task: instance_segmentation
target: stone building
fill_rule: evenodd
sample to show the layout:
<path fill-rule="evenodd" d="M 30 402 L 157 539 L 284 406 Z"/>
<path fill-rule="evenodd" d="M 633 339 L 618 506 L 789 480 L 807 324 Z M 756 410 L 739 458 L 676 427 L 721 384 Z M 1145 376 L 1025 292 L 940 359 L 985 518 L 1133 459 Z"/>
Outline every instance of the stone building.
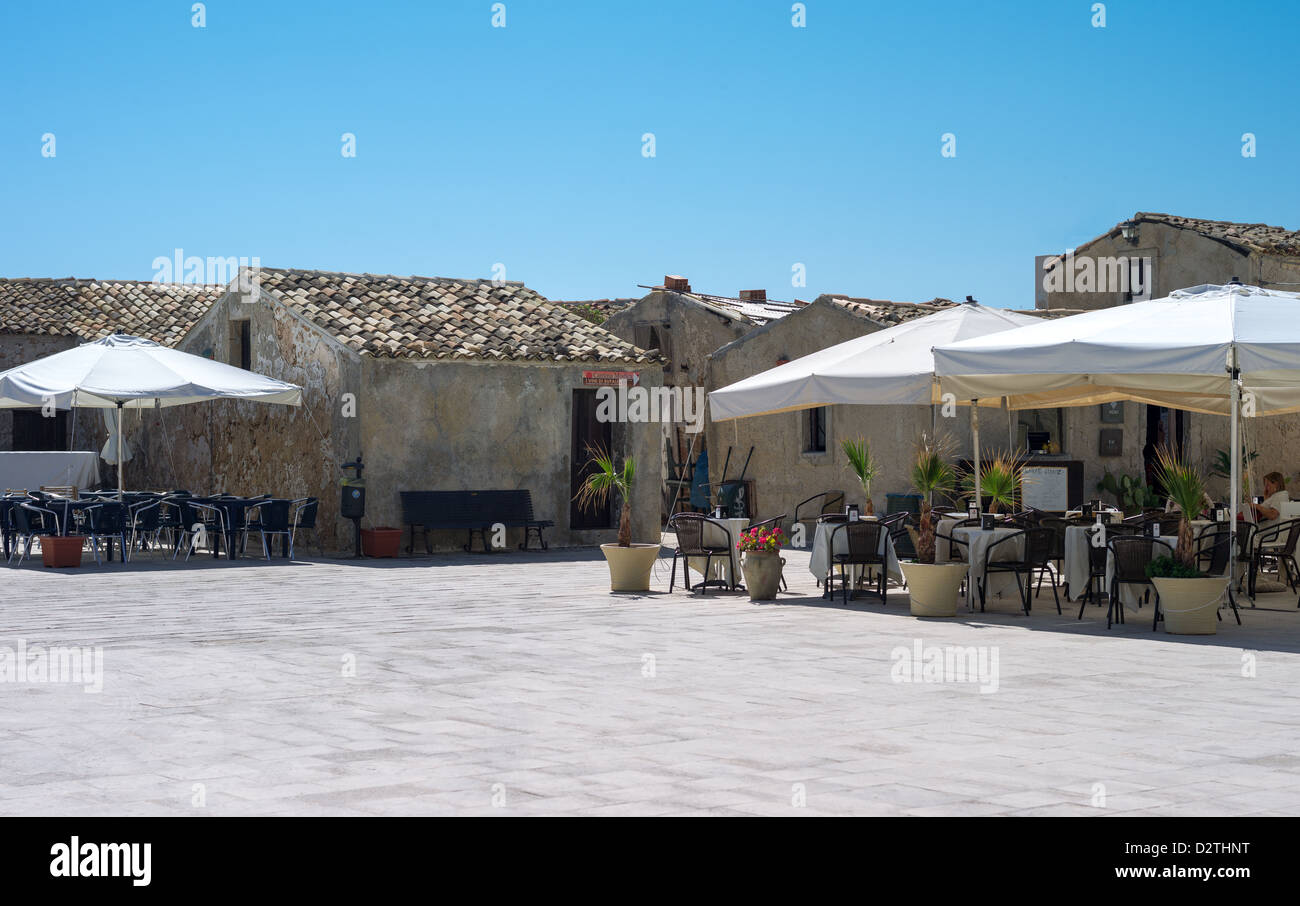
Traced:
<path fill-rule="evenodd" d="M 1144 298 L 1159 298 L 1179 289 L 1205 284 L 1224 284 L 1235 278 L 1243 283 L 1281 289 L 1300 289 L 1300 232 L 1274 226 L 1199 219 L 1141 211 L 1067 253 L 1038 256 L 1035 260 L 1035 305 L 1041 311 L 1102 309 Z M 1102 423 L 1098 407 L 1059 410 L 1050 420 L 1062 423 L 1066 449 L 1088 453 L 1085 483 L 1089 488 L 1104 469 L 1145 477 L 1155 445 L 1162 439 L 1179 444 L 1194 460 L 1208 467 L 1219 450 L 1227 450 L 1229 439 L 1228 419 L 1125 402 L 1121 422 Z M 1251 472 L 1255 488 L 1263 474 L 1276 469 L 1293 478 L 1300 469 L 1300 461 L 1291 451 L 1300 446 L 1300 416 L 1280 416 L 1249 421 L 1244 427 L 1246 447 L 1261 453 Z M 1098 456 L 1100 430 L 1122 429 L 1118 455 Z M 1226 495 L 1226 481 L 1214 482 L 1215 494 Z"/>
<path fill-rule="evenodd" d="M 338 516 L 340 465 L 362 453 L 366 464 L 367 526 L 401 525 L 401 490 L 529 489 L 537 517 L 555 521 L 546 538 L 561 546 L 614 540 L 617 514 L 581 512 L 571 501 L 592 441 L 638 459 L 640 479 L 634 495 L 634 536 L 641 541 L 658 539 L 658 425 L 603 421 L 597 417 L 597 388 L 620 374 L 647 388 L 662 384 L 662 361 L 516 283 L 262 268 L 244 272 L 227 287 L 24 280 L 21 287 L 0 287 L 0 352 L 7 367 L 120 329 L 303 386 L 301 408 L 222 400 L 166 409 L 129 411 L 124 427 L 137 456 L 128 465 L 129 485 L 320 499 L 320 540 L 327 551 L 347 550 L 352 544 L 351 524 Z M 78 449 L 98 449 L 106 437 L 99 414 L 79 413 L 77 425 L 86 424 Z M 464 533 L 432 533 L 436 549 L 460 549 Z"/>
<path fill-rule="evenodd" d="M 116 332 L 126 332 L 172 346 L 192 327 L 224 290 L 220 287 L 189 284 L 162 284 L 140 281 L 100 281 L 88 279 L 0 279 L 0 371 L 71 348 Z M 43 417 L 40 410 L 0 409 L 0 451 L 33 450 L 100 451 L 108 437 L 103 417 L 98 410 L 80 410 Z M 125 419 L 128 429 L 138 421 L 138 410 L 129 410 Z M 101 465 L 101 475 L 109 485 L 112 468 Z"/>

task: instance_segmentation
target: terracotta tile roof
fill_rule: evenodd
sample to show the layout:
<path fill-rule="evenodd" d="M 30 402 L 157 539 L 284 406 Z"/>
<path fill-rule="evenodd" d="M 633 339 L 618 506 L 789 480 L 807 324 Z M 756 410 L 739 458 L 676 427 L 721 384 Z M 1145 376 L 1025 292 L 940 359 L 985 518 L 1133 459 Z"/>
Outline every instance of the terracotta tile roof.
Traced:
<path fill-rule="evenodd" d="M 643 351 L 517 282 L 428 277 L 338 273 L 321 271 L 261 268 L 255 277 L 263 291 L 271 291 L 283 302 L 357 352 L 378 357 L 446 359 L 648 363 L 662 362 L 660 356 Z"/>
<path fill-rule="evenodd" d="M 612 315 L 638 302 L 640 298 L 616 298 L 610 299 L 576 300 L 552 300 L 552 304 L 565 307 L 569 310 L 576 312 L 585 319 L 594 324 L 601 324 Z"/>
<path fill-rule="evenodd" d="M 193 284 L 168 284 L 145 281 L 99 281 L 88 279 L 0 278 L 0 333 L 69 336 L 92 340 L 119 330 L 167 345 L 177 343 L 225 291 L 224 287 Z"/>
<path fill-rule="evenodd" d="M 857 315 L 888 326 L 899 324 L 913 319 L 930 315 L 959 304 L 947 299 L 936 298 L 928 302 L 918 303 L 858 298 L 824 293 L 817 301 L 826 300 Z"/>

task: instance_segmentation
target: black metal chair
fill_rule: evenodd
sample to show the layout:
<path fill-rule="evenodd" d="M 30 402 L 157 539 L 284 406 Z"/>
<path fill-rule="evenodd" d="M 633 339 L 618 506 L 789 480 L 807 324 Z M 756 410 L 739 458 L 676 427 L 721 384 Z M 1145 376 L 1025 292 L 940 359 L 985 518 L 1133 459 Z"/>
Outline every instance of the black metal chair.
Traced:
<path fill-rule="evenodd" d="M 316 526 L 318 507 L 318 499 L 314 497 L 305 497 L 291 501 L 292 510 L 292 525 L 290 539 L 290 550 L 292 558 L 296 543 L 296 536 L 299 531 L 310 531 L 316 541 L 319 555 L 323 556 L 323 547 L 320 541 Z"/>
<path fill-rule="evenodd" d="M 746 531 L 751 531 L 755 529 L 772 529 L 774 528 L 781 529 L 784 534 L 783 521 L 787 516 L 786 512 L 779 515 L 750 525 Z M 783 590 L 788 590 L 788 586 L 783 571 L 780 578 L 780 585 Z"/>
<path fill-rule="evenodd" d="M 24 501 L 9 509 L 13 531 L 12 546 L 7 562 L 12 563 L 14 555 L 18 555 L 18 561 L 20 565 L 30 552 L 32 542 L 43 536 L 62 535 L 58 514 L 54 510 L 39 506 L 36 502 Z"/>
<path fill-rule="evenodd" d="M 837 525 L 830 535 L 830 563 L 823 594 L 833 600 L 835 575 L 834 566 L 838 564 L 844 605 L 856 593 L 856 589 L 849 587 L 856 584 L 847 571 L 846 567 L 862 567 L 864 578 L 868 570 L 874 567 L 877 571 L 877 589 L 874 593 L 878 595 L 882 604 L 886 602 L 886 574 L 887 560 L 884 542 L 887 530 L 880 520 L 856 520 Z M 846 537 L 847 552 L 836 553 L 837 538 L 842 532 Z"/>
<path fill-rule="evenodd" d="M 162 500 L 157 498 L 145 500 L 130 508 L 131 547 L 133 551 L 144 549 L 143 545 L 152 542 L 156 547 L 161 530 L 162 512 Z"/>
<path fill-rule="evenodd" d="M 1297 542 L 1300 538 L 1300 519 L 1289 519 L 1258 531 L 1253 541 L 1249 575 L 1249 594 L 1253 601 L 1256 595 L 1257 577 L 1264 560 L 1272 560 L 1276 563 L 1279 577 L 1284 578 L 1293 593 L 1297 591 L 1296 583 L 1300 570 L 1295 557 Z"/>
<path fill-rule="evenodd" d="M 1089 532 L 1088 557 L 1089 571 L 1087 588 L 1080 600 L 1080 609 L 1077 619 L 1081 620 L 1087 604 L 1093 600 L 1099 607 L 1102 593 L 1105 589 L 1105 581 L 1109 552 L 1108 544 L 1095 543 L 1095 532 Z M 1115 527 L 1107 527 L 1106 540 L 1117 535 L 1113 534 Z"/>
<path fill-rule="evenodd" d="M 1048 568 L 1055 533 L 1049 528 L 1038 527 L 1015 532 L 993 542 L 985 550 L 983 564 L 983 578 L 979 583 L 981 612 L 985 611 L 990 573 L 1009 572 L 1015 575 L 1025 614 L 1030 615 L 1034 591 L 1033 582 L 1035 572 Z M 995 559 L 998 548 L 1005 546 L 1021 545 L 1016 557 Z M 1058 611 L 1060 607 L 1056 583 L 1053 576 L 1052 587 Z"/>
<path fill-rule="evenodd" d="M 86 518 L 85 529 L 89 537 L 97 565 L 102 565 L 99 550 L 99 542 L 102 538 L 106 543 L 108 559 L 112 560 L 112 542 L 115 537 L 120 541 L 121 560 L 124 564 L 130 560 L 130 545 L 127 539 L 130 531 L 129 514 L 125 504 L 118 501 L 107 501 L 88 507 L 84 511 Z"/>
<path fill-rule="evenodd" d="M 814 495 L 802 501 L 796 505 L 792 522 L 792 530 L 794 524 L 802 523 L 811 532 L 821 515 L 842 511 L 845 497 L 843 490 L 831 490 Z"/>
<path fill-rule="evenodd" d="M 1170 544 L 1161 539 L 1143 535 L 1121 535 L 1108 538 L 1108 547 L 1114 563 L 1110 592 L 1110 604 L 1107 615 L 1107 629 L 1115 622 L 1125 623 L 1123 605 L 1119 589 L 1123 585 L 1138 585 L 1143 587 L 1143 601 L 1148 601 L 1155 587 L 1146 573 L 1146 565 L 1159 556 L 1173 556 L 1174 550 Z M 1159 617 L 1157 591 L 1156 598 L 1156 621 Z"/>
<path fill-rule="evenodd" d="M 731 557 L 735 542 L 727 525 L 701 514 L 689 513 L 679 513 L 668 523 L 676 535 L 677 545 L 674 552 L 669 592 L 673 590 L 677 558 L 682 557 L 684 584 L 691 593 L 698 589 L 703 594 L 707 594 L 707 586 L 712 585 L 726 587 L 728 583 L 709 579 L 714 557 Z M 691 557 L 704 558 L 705 564 L 702 581 L 695 586 L 691 586 L 689 576 L 689 561 Z M 712 525 L 726 540 L 725 546 L 705 542 L 706 527 Z M 730 587 L 733 591 L 736 587 L 734 570 L 730 582 Z"/>
<path fill-rule="evenodd" d="M 1232 552 L 1232 533 L 1229 524 L 1220 524 L 1210 531 L 1203 532 L 1196 540 L 1196 562 L 1201 570 L 1211 576 L 1223 576 L 1227 574 Z M 1227 589 L 1228 599 L 1238 625 L 1241 625 L 1241 620 L 1231 582 Z"/>
<path fill-rule="evenodd" d="M 257 532 L 263 548 L 264 556 L 267 560 L 271 560 L 270 549 L 267 543 L 267 536 L 274 538 L 278 535 L 282 540 L 282 549 L 291 560 L 293 556 L 292 536 L 293 532 L 291 513 L 292 501 L 287 499 L 271 498 L 258 505 L 246 524 L 245 541 L 248 535 Z"/>

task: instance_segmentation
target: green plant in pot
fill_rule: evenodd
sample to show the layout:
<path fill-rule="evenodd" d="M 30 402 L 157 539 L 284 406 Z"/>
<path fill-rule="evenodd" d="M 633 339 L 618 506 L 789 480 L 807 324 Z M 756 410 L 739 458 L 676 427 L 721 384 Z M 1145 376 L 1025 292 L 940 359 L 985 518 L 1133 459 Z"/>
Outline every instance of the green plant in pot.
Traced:
<path fill-rule="evenodd" d="M 980 464 L 980 496 L 989 500 L 989 512 L 995 514 L 1002 508 L 1013 511 L 1018 503 L 1023 475 L 1024 460 L 1022 456 L 1004 451 L 1000 451 L 990 459 Z M 961 485 L 963 493 L 973 496 L 975 492 L 974 473 L 969 473 L 963 477 Z"/>
<path fill-rule="evenodd" d="M 1133 515 L 1147 508 L 1157 507 L 1161 505 L 1161 498 L 1154 490 L 1142 483 L 1139 479 L 1124 474 L 1117 476 L 1106 470 L 1101 480 L 1095 485 L 1097 493 L 1110 493 L 1115 499 L 1116 505 L 1127 515 Z"/>
<path fill-rule="evenodd" d="M 1164 617 L 1166 631 L 1175 634 L 1213 634 L 1217 632 L 1217 605 L 1228 585 L 1228 576 L 1210 577 L 1197 570 L 1195 539 L 1190 521 L 1200 512 L 1206 497 L 1206 479 L 1199 469 L 1169 447 L 1161 447 L 1157 452 L 1154 477 L 1181 512 L 1177 542 L 1173 555 L 1154 558 L 1145 570 L 1158 591 L 1158 605 Z"/>
<path fill-rule="evenodd" d="M 868 515 L 875 513 L 871 493 L 871 484 L 879 476 L 879 467 L 871 452 L 869 440 L 859 438 L 855 440 L 847 439 L 842 442 L 841 448 L 846 458 L 848 469 L 856 476 L 864 491 L 866 499 L 864 512 Z"/>
<path fill-rule="evenodd" d="M 936 494 L 952 493 L 957 484 L 957 472 L 949 461 L 951 446 L 947 439 L 923 433 L 916 443 L 910 474 L 911 485 L 921 496 L 919 527 L 913 534 L 913 542 L 917 552 L 916 560 L 899 563 L 908 586 L 911 613 L 916 616 L 951 617 L 956 615 L 960 585 L 968 570 L 967 564 L 959 562 L 936 563 L 935 528 L 933 518 L 933 501 Z"/>
<path fill-rule="evenodd" d="M 622 503 L 616 544 L 601 544 L 601 549 L 609 565 L 612 591 L 648 591 L 651 571 L 660 551 L 659 544 L 634 544 L 631 540 L 631 500 L 636 474 L 635 462 L 632 456 L 625 457 L 621 467 L 616 466 L 612 453 L 602 447 L 588 447 L 588 472 L 574 498 L 581 508 L 591 510 L 608 505 L 612 497 L 617 496 Z"/>

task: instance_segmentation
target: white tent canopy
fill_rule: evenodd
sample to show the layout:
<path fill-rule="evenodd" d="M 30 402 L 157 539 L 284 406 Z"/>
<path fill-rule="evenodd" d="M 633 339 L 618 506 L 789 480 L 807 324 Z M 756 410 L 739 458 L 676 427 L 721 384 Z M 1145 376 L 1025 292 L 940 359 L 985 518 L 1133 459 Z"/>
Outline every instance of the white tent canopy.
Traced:
<path fill-rule="evenodd" d="M 0 408 L 50 407 L 61 409 L 80 407 L 117 409 L 117 451 L 122 449 L 122 408 L 158 408 L 225 398 L 300 406 L 302 390 L 297 386 L 164 346 L 145 339 L 120 333 L 0 372 Z M 119 462 L 119 496 L 123 489 L 122 468 Z"/>
<path fill-rule="evenodd" d="M 1206 285 L 1174 292 L 1168 297 L 1084 313 L 992 335 L 939 346 L 933 353 L 942 389 L 960 397 L 1006 396 L 1013 408 L 1081 405 L 1127 399 L 1213 414 L 1230 415 L 1230 362 L 1235 353 L 1242 393 L 1253 394 L 1255 415 L 1300 411 L 1300 294 L 1234 284 L 1226 286 Z"/>
<path fill-rule="evenodd" d="M 263 402 L 300 405 L 302 388 L 133 336 L 116 334 L 0 372 L 0 408 L 14 408 L 52 406 L 56 408 L 155 408 L 189 404 L 219 398 L 249 399 Z"/>
<path fill-rule="evenodd" d="M 714 422 L 828 405 L 925 405 L 941 402 L 934 378 L 933 347 L 1041 322 L 1039 318 L 971 304 L 963 304 L 821 350 L 709 393 L 710 409 Z M 980 405 L 1001 405 L 1000 394 L 981 394 Z M 959 397 L 966 404 L 975 397 Z"/>

